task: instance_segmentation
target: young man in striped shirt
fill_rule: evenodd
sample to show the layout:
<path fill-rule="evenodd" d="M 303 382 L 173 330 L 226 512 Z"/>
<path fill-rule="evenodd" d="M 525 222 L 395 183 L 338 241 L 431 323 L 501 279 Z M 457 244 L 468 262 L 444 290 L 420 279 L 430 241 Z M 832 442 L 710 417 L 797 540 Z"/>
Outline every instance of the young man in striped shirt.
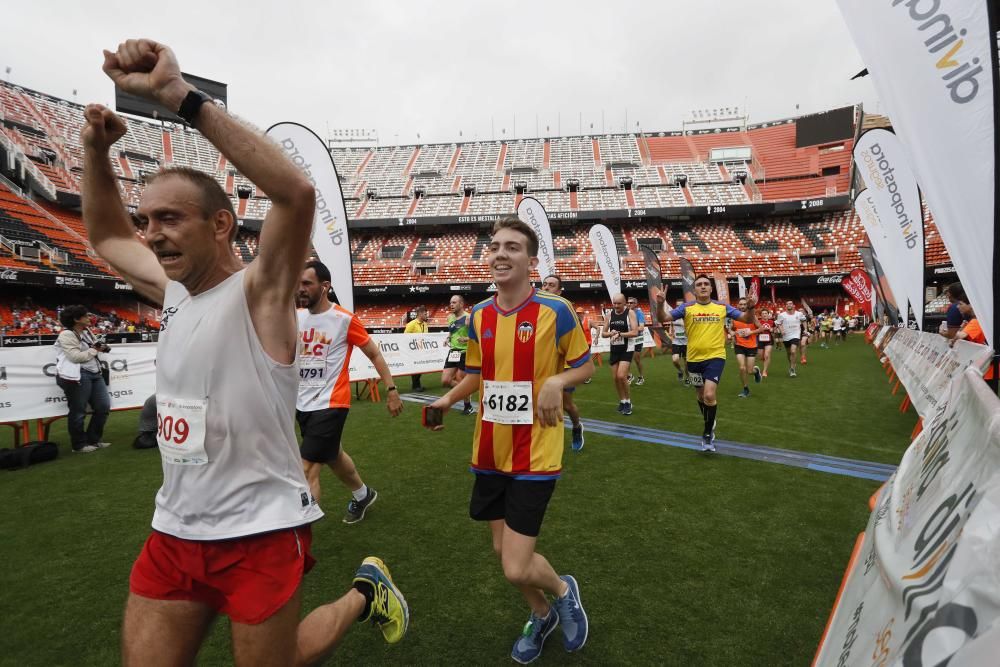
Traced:
<path fill-rule="evenodd" d="M 488 252 L 489 271 L 498 288 L 496 296 L 472 308 L 465 379 L 430 407 L 444 410 L 477 390 L 481 393 L 470 465 L 475 477 L 470 504 L 470 517 L 490 524 L 494 546 L 507 580 L 520 590 L 532 612 L 512 650 L 512 659 L 525 665 L 539 658 L 546 637 L 561 624 L 566 651 L 580 650 L 587 639 L 588 623 L 575 577 L 559 574 L 535 548 L 544 515 L 560 473 L 564 441 L 562 419 L 564 388 L 582 383 L 594 373 L 584 333 L 570 303 L 563 298 L 532 289 L 529 272 L 537 266 L 538 241 L 532 229 L 516 218 L 505 218 L 496 223 Z"/>

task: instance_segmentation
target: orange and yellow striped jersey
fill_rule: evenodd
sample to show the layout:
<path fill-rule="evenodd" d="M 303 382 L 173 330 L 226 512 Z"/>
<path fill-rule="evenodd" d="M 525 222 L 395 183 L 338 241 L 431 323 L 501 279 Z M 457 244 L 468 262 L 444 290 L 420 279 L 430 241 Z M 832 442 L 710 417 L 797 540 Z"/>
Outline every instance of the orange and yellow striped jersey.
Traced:
<path fill-rule="evenodd" d="M 501 309 L 494 298 L 479 303 L 472 309 L 469 330 L 469 343 L 466 358 L 466 372 L 480 374 L 480 403 L 473 442 L 471 466 L 474 472 L 511 475 L 521 479 L 550 479 L 558 477 L 561 470 L 564 435 L 564 426 L 541 427 L 535 414 L 532 424 L 503 424 L 483 420 L 483 382 L 531 382 L 532 406 L 537 407 L 538 392 L 547 379 L 563 371 L 566 366 L 579 367 L 590 359 L 590 347 L 571 304 L 563 298 L 543 292 L 535 292 L 519 306 L 509 311 Z"/>

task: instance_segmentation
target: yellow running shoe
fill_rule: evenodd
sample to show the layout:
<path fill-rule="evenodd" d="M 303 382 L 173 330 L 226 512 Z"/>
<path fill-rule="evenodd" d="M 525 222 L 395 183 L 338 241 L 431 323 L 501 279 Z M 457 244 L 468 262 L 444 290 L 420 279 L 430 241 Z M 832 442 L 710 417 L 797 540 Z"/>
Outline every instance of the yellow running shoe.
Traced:
<path fill-rule="evenodd" d="M 380 628 L 386 641 L 391 644 L 399 642 L 408 630 L 409 612 L 405 598 L 393 581 L 388 567 L 378 557 L 366 557 L 356 572 L 354 582 L 364 582 L 372 586 L 374 592 L 369 614 L 365 621 L 370 620 Z"/>

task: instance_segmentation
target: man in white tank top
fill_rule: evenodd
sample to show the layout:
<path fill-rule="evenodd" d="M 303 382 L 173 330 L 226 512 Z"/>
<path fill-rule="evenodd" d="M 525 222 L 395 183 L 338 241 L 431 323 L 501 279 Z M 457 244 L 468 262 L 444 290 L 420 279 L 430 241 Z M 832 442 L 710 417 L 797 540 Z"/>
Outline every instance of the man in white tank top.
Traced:
<path fill-rule="evenodd" d="M 164 482 L 156 497 L 153 530 L 133 568 L 123 627 L 123 664 L 191 664 L 217 613 L 230 615 L 235 663 L 308 665 L 324 658 L 356 620 L 372 620 L 390 642 L 401 640 L 409 620 L 405 602 L 379 558 L 366 558 L 355 575 L 354 585 L 341 599 L 317 608 L 299 623 L 302 575 L 315 563 L 310 555 L 311 523 L 323 516 L 305 481 L 294 436 L 294 410 L 298 381 L 294 295 L 309 246 L 316 192 L 310 183 L 274 143 L 232 117 L 185 81 L 170 48 L 143 38 L 122 43 L 115 52 L 105 51 L 104 72 L 122 89 L 178 112 L 225 156 L 231 164 L 271 197 L 272 205 L 263 224 L 258 257 L 246 268 L 232 253 L 237 220 L 230 200 L 212 176 L 189 168 L 166 169 L 148 182 L 132 220 L 119 197 L 108 149 L 128 131 L 124 121 L 102 105 L 87 105 L 81 139 L 84 148 L 83 217 L 92 247 L 143 296 L 163 306 L 157 368 L 158 439 Z"/>
<path fill-rule="evenodd" d="M 362 521 L 368 509 L 378 497 L 378 492 L 363 482 L 352 459 L 341 445 L 341 437 L 351 403 L 350 362 L 352 349 L 356 346 L 369 358 L 386 387 L 387 408 L 393 417 L 402 413 L 403 405 L 389 369 L 377 345 L 356 315 L 330 301 L 331 277 L 329 270 L 321 261 L 310 261 L 303 272 L 298 290 L 299 370 L 300 377 L 296 413 L 302 437 L 301 454 L 304 471 L 313 499 L 320 501 L 320 473 L 325 464 L 352 493 L 343 521 L 350 524 Z"/>

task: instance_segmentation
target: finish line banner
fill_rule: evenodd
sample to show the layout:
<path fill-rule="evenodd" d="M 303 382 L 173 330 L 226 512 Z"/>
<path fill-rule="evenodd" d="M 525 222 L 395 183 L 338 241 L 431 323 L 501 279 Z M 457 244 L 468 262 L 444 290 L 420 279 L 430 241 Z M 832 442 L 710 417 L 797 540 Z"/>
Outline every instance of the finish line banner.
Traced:
<path fill-rule="evenodd" d="M 36 347 L 0 348 L 0 423 L 61 416 L 68 413 L 67 400 L 63 391 L 56 383 L 56 349 L 54 344 Z M 155 369 L 156 343 L 139 343 L 113 346 L 111 352 L 100 354 L 101 365 L 107 365 L 110 373 L 109 391 L 112 410 L 141 407 L 147 398 L 155 392 Z"/>
<path fill-rule="evenodd" d="M 996 575 L 996 555 L 1000 546 L 1000 419 L 1000 401 L 976 371 L 970 368 L 959 376 L 905 454 L 897 470 L 881 490 L 862 539 L 857 545 L 814 662 L 815 667 L 890 665 L 929 667 L 936 665 L 997 665 L 997 647 L 1000 640 L 1000 582 Z"/>
<path fill-rule="evenodd" d="M 949 340 L 938 334 L 915 331 L 905 328 L 888 327 L 886 334 L 890 338 L 885 344 L 884 353 L 889 359 L 919 415 L 926 420 L 933 415 L 938 403 L 947 399 L 950 386 L 966 369 L 971 367 L 981 371 L 993 356 L 989 347 L 962 340 L 955 341 L 954 347 L 949 346 Z"/>

